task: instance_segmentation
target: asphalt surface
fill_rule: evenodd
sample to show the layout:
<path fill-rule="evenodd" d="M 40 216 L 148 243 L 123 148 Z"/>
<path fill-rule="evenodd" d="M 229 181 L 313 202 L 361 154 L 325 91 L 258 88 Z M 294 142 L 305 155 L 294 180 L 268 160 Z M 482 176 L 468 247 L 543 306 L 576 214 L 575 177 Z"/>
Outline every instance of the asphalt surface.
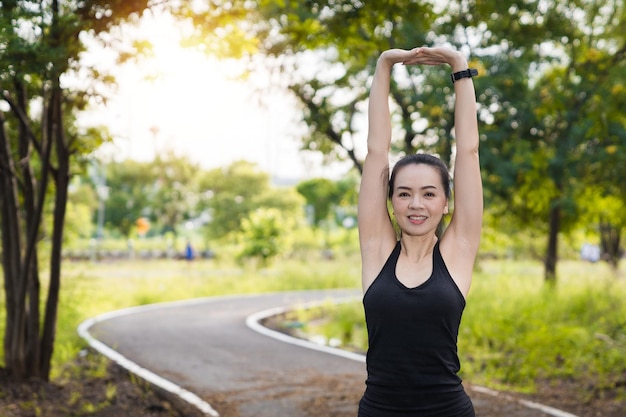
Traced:
<path fill-rule="evenodd" d="M 252 314 L 280 307 L 293 307 L 311 302 L 360 297 L 360 290 L 331 290 L 264 294 L 250 296 L 218 297 L 130 309 L 105 315 L 83 323 L 79 331 L 94 347 L 145 379 L 181 396 L 209 416 L 231 417 L 331 417 L 356 416 L 359 399 L 363 391 L 366 374 L 364 359 L 345 357 L 288 343 L 258 332 L 245 323 Z M 514 417 L 577 417 L 570 414 L 547 410 L 536 404 L 524 405 L 514 401 L 504 400 L 493 393 L 474 391 L 469 388 L 478 416 L 491 417 L 501 416 Z"/>

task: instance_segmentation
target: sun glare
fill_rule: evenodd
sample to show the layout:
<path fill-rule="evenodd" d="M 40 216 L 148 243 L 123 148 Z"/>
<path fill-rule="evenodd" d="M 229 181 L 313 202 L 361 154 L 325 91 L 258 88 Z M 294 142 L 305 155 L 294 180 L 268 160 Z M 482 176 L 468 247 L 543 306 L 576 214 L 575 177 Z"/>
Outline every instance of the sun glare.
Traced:
<path fill-rule="evenodd" d="M 179 33 L 174 24 L 166 17 L 145 19 L 140 28 L 142 37 L 147 38 L 153 46 L 154 56 L 135 65 L 125 65 L 117 70 L 118 91 L 104 109 L 98 109 L 90 114 L 86 124 L 106 124 L 116 140 L 102 150 L 106 156 L 118 159 L 152 160 L 156 154 L 170 150 L 186 155 L 192 160 L 207 168 L 224 166 L 235 160 L 243 159 L 255 162 L 262 168 L 277 176 L 296 178 L 305 176 L 299 156 L 294 130 L 296 125 L 292 103 L 284 96 L 269 97 L 270 107 L 261 107 L 248 82 L 233 79 L 232 75 L 241 71 L 240 63 L 229 61 L 221 61 L 179 46 Z"/>

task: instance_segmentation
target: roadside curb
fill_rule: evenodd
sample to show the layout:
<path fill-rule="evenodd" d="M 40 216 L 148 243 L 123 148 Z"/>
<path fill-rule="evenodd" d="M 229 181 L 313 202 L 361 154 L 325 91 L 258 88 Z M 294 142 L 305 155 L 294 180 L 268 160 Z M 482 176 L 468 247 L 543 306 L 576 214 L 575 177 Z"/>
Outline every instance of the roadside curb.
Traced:
<path fill-rule="evenodd" d="M 195 394 L 156 374 L 146 369 L 131 361 L 107 345 L 94 338 L 90 333 L 89 329 L 98 322 L 139 312 L 151 310 L 173 305 L 185 305 L 197 303 L 206 299 L 196 299 L 194 300 L 187 300 L 180 302 L 153 304 L 128 308 L 107 313 L 86 320 L 79 325 L 77 329 L 79 336 L 85 340 L 91 347 L 123 368 L 162 390 L 179 398 L 198 409 L 204 416 L 215 417 L 220 417 L 220 415 L 209 403 L 203 400 Z"/>

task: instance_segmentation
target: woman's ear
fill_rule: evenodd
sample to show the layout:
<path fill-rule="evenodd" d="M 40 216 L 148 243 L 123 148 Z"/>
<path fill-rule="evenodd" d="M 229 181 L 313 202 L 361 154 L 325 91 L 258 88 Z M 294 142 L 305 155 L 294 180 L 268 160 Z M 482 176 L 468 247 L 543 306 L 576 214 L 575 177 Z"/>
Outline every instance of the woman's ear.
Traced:
<path fill-rule="evenodd" d="M 448 205 L 446 205 L 443 210 L 443 214 L 448 214 L 449 212 L 449 210 Z"/>

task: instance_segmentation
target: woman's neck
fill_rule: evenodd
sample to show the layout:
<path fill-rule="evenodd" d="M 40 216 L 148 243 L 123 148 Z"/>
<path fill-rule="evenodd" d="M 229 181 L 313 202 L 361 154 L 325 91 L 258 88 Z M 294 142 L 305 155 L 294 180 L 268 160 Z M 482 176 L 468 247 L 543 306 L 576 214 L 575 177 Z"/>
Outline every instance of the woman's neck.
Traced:
<path fill-rule="evenodd" d="M 400 240 L 401 242 L 401 250 L 407 257 L 409 259 L 416 262 L 431 254 L 438 240 L 437 236 L 433 234 L 422 236 L 411 236 L 403 235 Z"/>

